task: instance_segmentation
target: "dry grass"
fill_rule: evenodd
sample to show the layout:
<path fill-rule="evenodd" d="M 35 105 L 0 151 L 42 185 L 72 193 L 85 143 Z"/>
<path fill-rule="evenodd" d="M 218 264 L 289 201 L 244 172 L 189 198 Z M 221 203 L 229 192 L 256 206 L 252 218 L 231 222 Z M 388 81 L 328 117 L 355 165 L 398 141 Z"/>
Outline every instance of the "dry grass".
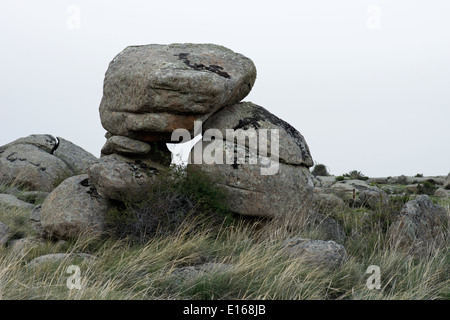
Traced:
<path fill-rule="evenodd" d="M 236 221 L 214 229 L 208 228 L 189 233 L 183 231 L 167 236 L 157 236 L 142 244 L 112 238 L 91 240 L 87 235 L 76 240 L 57 244 L 45 240 L 19 250 L 10 245 L 0 248 L 0 299 L 213 299 L 450 299 L 450 256 L 448 243 L 428 258 L 420 260 L 400 252 L 390 251 L 382 230 L 375 227 L 355 237 L 347 237 L 344 244 L 349 258 L 335 270 L 309 266 L 300 259 L 292 259 L 285 255 L 281 249 L 283 241 L 292 234 L 276 225 L 267 224 L 261 229 L 259 223 Z M 0 220 L 9 225 L 12 231 L 32 238 L 33 232 L 26 220 L 28 213 L 2 207 L 0 211 Z M 95 259 L 68 258 L 62 261 L 31 267 L 30 262 L 33 258 L 46 254 L 61 252 L 71 254 L 83 252 L 94 255 Z M 191 277 L 179 277 L 176 271 L 183 267 L 200 265 L 208 262 L 224 263 L 231 267 L 224 269 L 217 269 Z M 358 223 L 358 210 L 347 208 L 333 214 L 340 217 L 345 229 L 350 232 Z M 366 272 L 368 265 L 378 265 L 381 271 L 381 290 L 369 290 L 365 284 L 369 276 Z M 72 274 L 66 273 L 70 264 L 79 266 L 81 273 L 81 289 L 71 289 L 67 288 L 67 280 Z M 304 229 L 299 231 L 302 236 L 313 238 L 318 234 L 313 230 Z M 442 205 L 450 212 L 449 202 L 442 201 Z"/>

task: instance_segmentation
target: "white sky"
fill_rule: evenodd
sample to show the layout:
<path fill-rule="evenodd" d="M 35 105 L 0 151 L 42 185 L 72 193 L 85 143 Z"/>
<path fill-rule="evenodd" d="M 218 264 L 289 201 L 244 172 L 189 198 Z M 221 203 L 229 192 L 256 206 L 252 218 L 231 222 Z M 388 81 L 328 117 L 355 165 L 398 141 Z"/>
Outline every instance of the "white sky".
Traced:
<path fill-rule="evenodd" d="M 356 169 L 369 176 L 414 175 L 419 172 L 428 175 L 446 175 L 450 168 L 450 0 L 383 0 L 249 1 L 239 0 L 217 1 L 170 1 L 56 0 L 50 1 L 0 0 L 0 145 L 30 134 L 47 133 L 70 140 L 98 156 L 105 140 L 98 112 L 105 72 L 111 59 L 128 45 L 183 42 L 214 43 L 223 45 L 252 59 L 257 67 L 258 75 L 254 88 L 245 100 L 259 104 L 297 128 L 305 137 L 315 161 L 326 164 L 332 173 L 337 175 Z M 80 12 L 79 21 L 76 14 L 78 8 Z"/>

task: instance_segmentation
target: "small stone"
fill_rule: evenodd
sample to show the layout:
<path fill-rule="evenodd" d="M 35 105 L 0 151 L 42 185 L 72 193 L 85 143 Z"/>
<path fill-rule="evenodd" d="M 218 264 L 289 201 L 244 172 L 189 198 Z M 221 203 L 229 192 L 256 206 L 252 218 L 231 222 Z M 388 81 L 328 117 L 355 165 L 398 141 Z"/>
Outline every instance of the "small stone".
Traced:
<path fill-rule="evenodd" d="M 107 141 L 101 151 L 102 155 L 109 155 L 115 153 L 125 155 L 145 155 L 149 153 L 151 148 L 149 144 L 141 141 L 136 140 L 121 136 L 111 136 Z"/>
<path fill-rule="evenodd" d="M 294 238 L 290 239 L 284 243 L 284 248 L 291 258 L 298 258 L 302 261 L 314 267 L 336 268 L 343 262 L 346 260 L 347 254 L 345 248 L 341 245 L 333 241 L 313 240 L 300 238 L 299 236 Z"/>
<path fill-rule="evenodd" d="M 31 204 L 20 200 L 14 196 L 9 194 L 0 194 L 0 207 L 6 207 L 13 208 L 21 210 L 30 210 L 30 211 L 35 207 Z"/>
<path fill-rule="evenodd" d="M 80 259 L 90 261 L 92 261 L 96 259 L 96 257 L 92 255 L 84 253 L 70 253 L 72 254 L 64 253 L 58 253 L 54 254 L 49 254 L 37 257 L 30 261 L 26 266 L 32 268 L 40 266 L 44 264 L 58 263 L 62 263 L 62 262 L 74 259 Z"/>

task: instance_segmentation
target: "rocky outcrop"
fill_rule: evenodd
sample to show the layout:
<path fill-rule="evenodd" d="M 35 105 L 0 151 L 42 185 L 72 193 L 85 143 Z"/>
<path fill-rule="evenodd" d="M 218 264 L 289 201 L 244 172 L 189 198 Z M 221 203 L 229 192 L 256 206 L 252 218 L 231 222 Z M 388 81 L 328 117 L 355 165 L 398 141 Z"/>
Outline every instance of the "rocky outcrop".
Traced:
<path fill-rule="evenodd" d="M 143 141 L 157 141 L 170 142 L 173 130 L 181 128 L 192 131 L 195 119 L 205 121 L 212 113 L 225 106 L 239 102 L 249 93 L 256 79 L 256 69 L 252 61 L 244 56 L 224 47 L 212 44 L 180 44 L 162 45 L 153 44 L 127 47 L 112 60 L 105 75 L 102 100 L 100 107 L 100 116 L 103 127 L 110 133 Z"/>
<path fill-rule="evenodd" d="M 446 210 L 442 207 L 432 203 L 428 196 L 422 195 L 415 199 L 406 203 L 397 217 L 388 230 L 388 237 L 392 246 L 399 249 L 418 256 L 426 256 L 432 252 L 437 247 L 443 244 L 448 233 L 446 229 L 449 225 L 449 218 Z"/>
<path fill-rule="evenodd" d="M 96 159 L 94 156 L 68 141 L 60 138 L 59 143 L 57 139 L 50 135 L 32 135 L 27 137 L 18 139 L 4 146 L 0 147 L 0 183 L 12 183 L 33 191 L 41 191 L 50 192 L 60 182 L 66 178 L 86 171 L 89 164 Z"/>
<path fill-rule="evenodd" d="M 196 144 L 191 154 L 188 170 L 200 170 L 216 182 L 225 192 L 227 196 L 227 202 L 231 211 L 244 215 L 282 219 L 287 219 L 292 221 L 305 217 L 312 204 L 314 186 L 311 174 L 308 169 L 313 163 L 307 144 L 302 135 L 293 127 L 261 107 L 247 102 L 225 107 L 213 115 L 203 126 L 204 134 L 204 139 Z M 257 140 L 266 142 L 267 152 L 261 153 L 261 142 L 259 148 L 251 148 L 249 138 L 243 143 L 235 143 L 226 132 L 228 128 L 245 135 L 251 136 Z M 208 136 L 209 129 L 215 129 L 215 135 L 222 134 L 222 140 L 217 136 L 210 143 Z M 203 160 L 199 162 L 196 157 L 198 153 L 205 156 L 215 154 L 211 157 L 218 161 Z M 278 141 L 272 141 L 268 136 L 276 130 L 280 133 Z M 278 158 L 273 152 L 274 143 L 279 143 Z M 262 168 L 268 170 L 276 168 L 271 174 L 263 174 Z M 263 139 L 261 131 L 267 133 L 267 142 Z"/>
<path fill-rule="evenodd" d="M 87 174 L 76 176 L 67 179 L 58 186 L 46 199 L 42 205 L 40 213 L 40 221 L 44 236 L 62 239 L 71 238 L 83 233 L 97 234 L 102 232 L 105 226 L 104 223 L 105 215 L 110 207 L 108 201 L 99 196 L 96 189 L 90 182 Z"/>

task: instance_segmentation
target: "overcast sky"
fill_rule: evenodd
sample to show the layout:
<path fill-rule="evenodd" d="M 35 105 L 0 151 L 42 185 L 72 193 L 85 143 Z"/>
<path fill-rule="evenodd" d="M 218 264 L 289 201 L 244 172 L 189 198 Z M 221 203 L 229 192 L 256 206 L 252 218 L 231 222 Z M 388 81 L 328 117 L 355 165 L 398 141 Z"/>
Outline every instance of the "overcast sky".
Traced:
<path fill-rule="evenodd" d="M 314 160 L 327 165 L 332 174 L 338 175 L 356 169 L 369 176 L 416 175 L 446 175 L 450 169 L 450 0 L 367 0 L 249 1 L 239 0 L 217 1 L 168 1 L 56 0 L 50 1 L 0 0 L 0 145 L 30 134 L 50 134 L 68 139 L 98 156 L 105 140 L 98 112 L 105 72 L 111 59 L 128 45 L 159 43 L 213 43 L 223 45 L 252 59 L 257 67 L 258 75 L 252 92 L 244 99 L 262 106 L 288 122 L 303 134 L 310 148 Z"/>

